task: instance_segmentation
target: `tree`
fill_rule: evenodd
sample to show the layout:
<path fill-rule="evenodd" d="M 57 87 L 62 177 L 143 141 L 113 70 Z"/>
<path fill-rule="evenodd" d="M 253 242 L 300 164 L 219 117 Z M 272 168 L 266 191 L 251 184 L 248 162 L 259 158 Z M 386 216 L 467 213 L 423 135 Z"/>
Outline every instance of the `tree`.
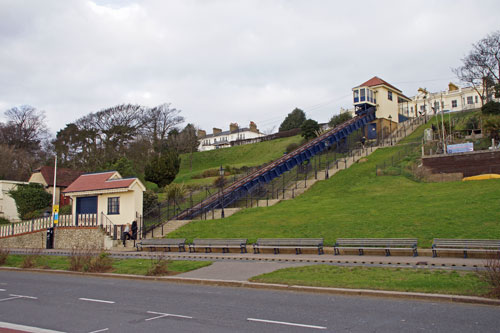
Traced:
<path fill-rule="evenodd" d="M 134 170 L 134 166 L 132 162 L 127 158 L 126 157 L 122 157 L 118 159 L 113 163 L 108 164 L 104 169 L 105 170 L 111 170 L 118 171 L 122 177 L 126 178 L 135 177 L 137 176 L 137 172 Z"/>
<path fill-rule="evenodd" d="M 279 128 L 279 132 L 281 132 L 297 128 L 300 128 L 302 124 L 306 121 L 306 117 L 304 111 L 298 108 L 295 108 L 292 112 L 287 115 L 287 116 L 281 124 Z"/>
<path fill-rule="evenodd" d="M 35 212 L 35 211 L 49 207 L 51 204 L 52 196 L 46 192 L 41 184 L 31 183 L 26 185 L 23 184 L 19 185 L 14 189 L 9 191 L 8 194 L 15 200 L 17 209 L 21 219 L 27 219 L 31 217 L 31 213 Z"/>
<path fill-rule="evenodd" d="M 146 128 L 148 132 L 148 136 L 151 138 L 153 146 L 156 147 L 160 144 L 167 139 L 167 134 L 179 124 L 184 122 L 184 118 L 178 114 L 182 111 L 170 107 L 170 103 L 165 103 L 158 106 L 152 108 L 148 110 L 147 115 L 147 123 Z"/>
<path fill-rule="evenodd" d="M 44 111 L 40 111 L 33 107 L 28 105 L 24 105 L 19 107 L 14 107 L 6 111 L 5 114 L 8 120 L 6 125 L 1 124 L 0 138 L 0 142 L 13 147 L 16 149 L 23 149 L 29 152 L 33 153 L 37 151 L 41 148 L 41 144 L 43 140 L 48 138 L 48 129 L 45 123 L 45 116 Z"/>
<path fill-rule="evenodd" d="M 180 159 L 178 153 L 172 149 L 168 149 L 155 156 L 145 168 L 145 179 L 152 182 L 157 184 L 161 188 L 171 183 L 175 178 L 179 170 L 180 166 Z"/>
<path fill-rule="evenodd" d="M 351 113 L 347 112 L 344 112 L 337 115 L 332 116 L 328 124 L 331 128 L 333 128 L 351 119 L 352 119 L 352 117 Z"/>
<path fill-rule="evenodd" d="M 309 140 L 315 137 L 316 137 L 316 133 L 319 131 L 320 127 L 317 121 L 310 119 L 308 119 L 302 124 L 301 129 L 301 135 L 307 140 Z"/>
<path fill-rule="evenodd" d="M 487 102 L 491 99 L 492 91 L 500 92 L 500 30 L 494 32 L 472 45 L 472 49 L 468 55 L 462 59 L 463 65 L 453 70 L 453 71 L 461 81 L 471 85 L 481 97 L 482 103 Z M 478 90 L 482 87 L 482 91 Z"/>

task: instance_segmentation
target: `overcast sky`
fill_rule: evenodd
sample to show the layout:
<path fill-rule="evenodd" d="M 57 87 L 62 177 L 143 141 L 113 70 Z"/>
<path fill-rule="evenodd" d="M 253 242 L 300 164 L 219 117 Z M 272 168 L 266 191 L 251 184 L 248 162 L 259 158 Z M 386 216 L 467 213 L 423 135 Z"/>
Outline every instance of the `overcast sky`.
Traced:
<path fill-rule="evenodd" d="M 500 1 L 374 1 L 256 0 L 250 1 L 170 0 L 93 0 L 0 0 L 0 120 L 5 120 L 3 112 L 16 105 L 29 104 L 46 112 L 48 124 L 53 133 L 86 114 L 122 103 L 130 103 L 153 106 L 166 102 L 181 110 L 185 119 L 210 133 L 213 126 L 227 129 L 230 122 L 236 122 L 243 126 L 254 120 L 262 131 L 277 125 L 296 107 L 302 108 L 309 117 L 324 123 L 342 107 L 351 107 L 351 89 L 376 75 L 399 88 L 408 96 L 413 96 L 420 86 L 432 91 L 444 90 L 450 81 L 458 82 L 450 69 L 460 65 L 460 60 L 471 48 L 471 44 L 499 28 Z"/>

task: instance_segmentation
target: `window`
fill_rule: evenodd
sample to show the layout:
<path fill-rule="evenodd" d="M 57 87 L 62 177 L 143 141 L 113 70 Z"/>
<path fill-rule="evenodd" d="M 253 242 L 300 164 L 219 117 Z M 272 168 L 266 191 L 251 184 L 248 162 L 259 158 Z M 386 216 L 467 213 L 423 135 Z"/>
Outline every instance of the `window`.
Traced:
<path fill-rule="evenodd" d="M 360 101 L 365 101 L 365 89 L 360 89 Z"/>
<path fill-rule="evenodd" d="M 388 91 L 388 99 L 392 101 L 393 100 L 392 96 L 392 92 L 390 91 Z"/>
<path fill-rule="evenodd" d="M 412 105 L 410 108 L 411 113 L 413 113 L 414 110 Z"/>
<path fill-rule="evenodd" d="M 456 108 L 457 106 L 457 100 L 452 100 L 452 108 Z"/>
<path fill-rule="evenodd" d="M 473 96 L 468 96 L 467 99 L 467 104 L 473 104 Z"/>
<path fill-rule="evenodd" d="M 360 102 L 359 101 L 359 92 L 358 90 L 354 90 L 353 94 L 354 98 L 354 103 Z"/>
<path fill-rule="evenodd" d="M 109 198 L 108 199 L 108 215 L 115 215 L 120 213 L 119 210 L 120 207 L 119 202 L 120 197 L 111 197 Z"/>
<path fill-rule="evenodd" d="M 435 101 L 434 104 L 434 109 L 435 111 L 439 111 L 440 109 L 440 103 L 437 101 Z"/>
<path fill-rule="evenodd" d="M 476 94 L 475 99 L 475 103 L 478 103 L 478 97 Z"/>

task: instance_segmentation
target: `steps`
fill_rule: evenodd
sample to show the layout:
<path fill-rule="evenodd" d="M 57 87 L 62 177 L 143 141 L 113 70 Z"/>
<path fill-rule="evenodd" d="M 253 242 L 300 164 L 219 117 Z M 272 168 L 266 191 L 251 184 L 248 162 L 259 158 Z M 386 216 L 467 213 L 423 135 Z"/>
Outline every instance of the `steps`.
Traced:
<path fill-rule="evenodd" d="M 315 178 L 304 180 L 303 179 L 289 186 L 285 193 L 284 197 L 280 196 L 279 199 L 259 200 L 253 203 L 251 208 L 272 206 L 284 200 L 290 200 L 302 194 L 318 181 L 326 180 L 326 170 L 318 171 Z M 368 156 L 380 147 L 371 147 L 359 149 L 353 152 L 353 156 L 344 159 L 333 165 L 328 171 L 329 178 L 339 171 L 349 168 L 351 165 Z M 145 237 L 147 238 L 159 238 L 164 236 L 191 222 L 193 220 L 172 220 L 164 223 L 156 228 Z M 405 124 L 392 133 L 394 137 L 392 139 L 393 145 L 397 144 L 400 140 L 409 135 L 424 122 L 420 119 L 418 123 L 413 125 Z M 215 209 L 203 215 L 202 219 L 200 215 L 195 220 L 209 220 L 221 218 L 221 209 Z M 225 217 L 229 217 L 243 208 L 224 208 Z M 389 144 L 390 136 L 387 141 Z"/>

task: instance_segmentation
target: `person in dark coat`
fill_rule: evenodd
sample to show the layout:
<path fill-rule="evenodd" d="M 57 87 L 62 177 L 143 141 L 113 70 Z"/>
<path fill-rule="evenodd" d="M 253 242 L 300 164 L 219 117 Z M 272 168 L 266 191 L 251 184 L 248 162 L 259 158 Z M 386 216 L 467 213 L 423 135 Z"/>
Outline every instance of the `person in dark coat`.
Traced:
<path fill-rule="evenodd" d="M 137 240 L 137 235 L 138 229 L 137 222 L 135 221 L 132 222 L 131 230 L 132 234 L 132 238 L 133 240 Z"/>

